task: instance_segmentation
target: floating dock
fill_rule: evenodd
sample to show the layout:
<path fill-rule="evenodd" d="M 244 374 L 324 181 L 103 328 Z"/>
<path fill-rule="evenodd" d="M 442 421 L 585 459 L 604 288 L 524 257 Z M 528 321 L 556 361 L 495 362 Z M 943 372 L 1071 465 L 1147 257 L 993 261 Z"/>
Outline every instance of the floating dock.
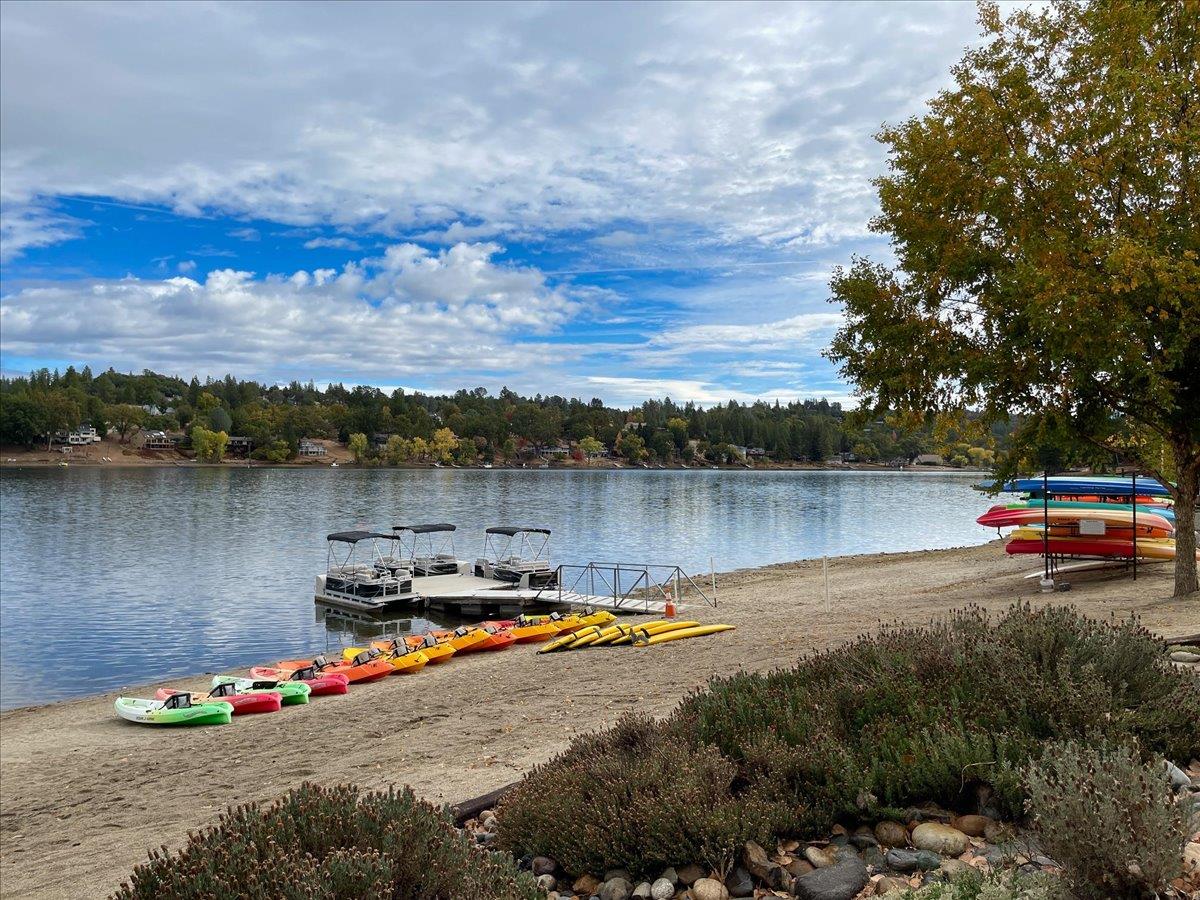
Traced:
<path fill-rule="evenodd" d="M 420 598 L 422 604 L 431 608 L 467 615 L 484 615 L 520 611 L 532 606 L 557 605 L 603 609 L 615 612 L 662 614 L 666 606 L 665 600 L 646 599 L 596 594 L 587 594 L 551 587 L 537 589 L 499 586 L 496 580 L 484 578 L 469 574 L 439 575 L 413 578 L 413 590 Z"/>

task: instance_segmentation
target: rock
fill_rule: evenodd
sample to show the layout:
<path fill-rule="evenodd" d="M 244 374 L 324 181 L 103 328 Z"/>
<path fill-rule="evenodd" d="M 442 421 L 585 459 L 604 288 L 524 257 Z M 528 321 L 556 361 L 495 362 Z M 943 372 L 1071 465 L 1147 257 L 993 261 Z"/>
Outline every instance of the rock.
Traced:
<path fill-rule="evenodd" d="M 553 875 L 549 874 L 542 874 L 537 877 L 537 884 L 540 889 L 547 892 L 554 891 L 557 886 L 557 881 Z"/>
<path fill-rule="evenodd" d="M 476 842 L 481 845 L 486 845 L 494 841 L 497 835 L 493 832 L 484 831 L 482 832 L 476 832 L 475 835 Z"/>
<path fill-rule="evenodd" d="M 557 865 L 554 860 L 543 856 L 537 856 L 532 859 L 531 864 L 532 873 L 537 876 L 552 874 L 556 871 Z"/>
<path fill-rule="evenodd" d="M 736 866 L 725 879 L 725 885 L 731 897 L 736 898 L 753 897 L 754 891 L 754 882 L 748 871 L 743 866 Z"/>
<path fill-rule="evenodd" d="M 682 867 L 677 870 L 678 881 L 687 886 L 691 886 L 693 884 L 705 874 L 703 869 L 693 863 Z"/>
<path fill-rule="evenodd" d="M 621 878 L 631 882 L 632 883 L 632 877 L 628 871 L 624 869 L 613 869 L 605 872 L 602 880 L 606 882 L 615 879 Z"/>
<path fill-rule="evenodd" d="M 694 900 L 729 900 L 730 893 L 722 882 L 712 878 L 704 877 L 696 880 L 691 887 L 691 894 Z"/>
<path fill-rule="evenodd" d="M 876 870 L 882 870 L 886 868 L 886 860 L 883 851 L 877 846 L 866 847 L 862 852 L 861 857 L 864 863 Z"/>
<path fill-rule="evenodd" d="M 1176 791 L 1184 790 L 1191 786 L 1191 780 L 1188 774 L 1168 760 L 1164 760 L 1164 765 L 1172 787 Z"/>
<path fill-rule="evenodd" d="M 797 858 L 788 864 L 785 868 L 788 873 L 794 877 L 799 877 L 815 870 L 814 866 L 806 860 Z"/>
<path fill-rule="evenodd" d="M 574 893 L 589 897 L 596 893 L 601 885 L 600 880 L 592 875 L 585 874 L 577 878 L 572 887 Z"/>
<path fill-rule="evenodd" d="M 892 877 L 884 876 L 877 881 L 874 889 L 877 896 L 904 891 L 908 889 L 909 885 L 907 881 L 902 879 Z"/>
<path fill-rule="evenodd" d="M 936 822 L 923 822 L 914 829 L 911 836 L 912 844 L 919 849 L 926 850 L 948 856 L 957 856 L 965 852 L 970 843 L 968 836 L 954 827 Z"/>
<path fill-rule="evenodd" d="M 1192 842 L 1185 845 L 1183 855 L 1184 871 L 1200 874 L 1200 842 Z"/>
<path fill-rule="evenodd" d="M 650 900 L 652 897 L 652 886 L 650 882 L 642 882 L 635 886 L 631 896 L 636 900 Z"/>
<path fill-rule="evenodd" d="M 674 867 L 669 867 L 661 873 L 660 878 L 668 880 L 673 887 L 678 881 L 678 875 Z"/>
<path fill-rule="evenodd" d="M 952 880 L 963 876 L 974 871 L 972 867 L 962 860 L 956 859 L 949 859 L 941 861 L 939 871 L 948 878 Z"/>
<path fill-rule="evenodd" d="M 871 846 L 878 847 L 880 843 L 869 829 L 864 833 L 857 832 L 849 838 L 850 844 L 861 850 Z"/>
<path fill-rule="evenodd" d="M 675 895 L 675 882 L 664 877 L 660 877 L 651 885 L 650 897 L 654 900 L 669 900 Z"/>
<path fill-rule="evenodd" d="M 994 821 L 989 817 L 982 815 L 965 815 L 953 819 L 950 824 L 958 830 L 971 837 L 983 837 L 987 826 Z"/>
<path fill-rule="evenodd" d="M 881 845 L 889 847 L 902 847 L 908 844 L 908 833 L 902 824 L 892 821 L 882 821 L 875 826 L 875 836 Z"/>
<path fill-rule="evenodd" d="M 832 865 L 815 871 L 796 879 L 793 885 L 793 894 L 803 900 L 853 900 L 868 882 L 868 875 L 866 867 L 862 861 L 855 856 L 847 855 Z"/>
<path fill-rule="evenodd" d="M 804 858 L 815 868 L 825 868 L 834 864 L 837 860 L 836 854 L 832 850 L 827 851 L 817 847 L 809 846 L 804 849 Z"/>
<path fill-rule="evenodd" d="M 744 866 L 751 875 L 761 880 L 772 888 L 777 888 L 785 885 L 788 877 L 782 867 L 771 859 L 763 848 L 755 842 L 749 841 L 744 846 L 742 862 Z"/>
<path fill-rule="evenodd" d="M 984 837 L 989 843 L 1002 844 L 1011 842 L 1016 839 L 1016 835 L 1012 827 L 1004 823 L 998 822 L 994 822 L 985 827 L 985 832 Z"/>
<path fill-rule="evenodd" d="M 1200 663 L 1200 654 L 1185 650 L 1178 650 L 1170 653 L 1170 661 L 1182 663 Z"/>
<path fill-rule="evenodd" d="M 601 885 L 599 892 L 600 900 L 630 900 L 633 889 L 632 883 L 625 877 L 618 876 L 607 880 Z"/>
<path fill-rule="evenodd" d="M 916 851 L 894 848 L 886 853 L 885 860 L 887 866 L 895 871 L 907 873 L 919 870 L 933 870 L 939 868 L 941 860 L 938 855 L 929 851 Z"/>

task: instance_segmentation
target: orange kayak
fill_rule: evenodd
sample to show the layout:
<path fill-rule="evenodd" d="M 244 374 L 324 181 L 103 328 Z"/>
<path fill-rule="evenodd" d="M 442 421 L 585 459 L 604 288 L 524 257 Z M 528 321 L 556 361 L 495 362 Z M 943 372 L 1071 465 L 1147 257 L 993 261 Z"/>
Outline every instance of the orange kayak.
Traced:
<path fill-rule="evenodd" d="M 372 642 L 371 647 L 380 650 L 385 653 L 400 654 L 413 651 L 419 651 L 426 657 L 428 664 L 438 664 L 450 661 L 456 653 L 456 649 L 449 642 L 439 641 L 431 635 L 411 635 L 400 639 L 378 640 Z M 408 649 L 406 650 L 397 647 L 398 640 Z"/>
<path fill-rule="evenodd" d="M 463 626 L 452 631 L 439 630 L 429 632 L 437 641 L 448 644 L 455 649 L 455 655 L 460 655 L 484 649 L 480 646 L 489 640 L 490 634 L 484 630 L 473 626 Z"/>
<path fill-rule="evenodd" d="M 358 654 L 353 660 L 344 660 L 330 661 L 321 655 L 311 660 L 288 660 L 277 663 L 279 669 L 297 669 L 312 666 L 322 673 L 333 672 L 344 674 L 350 683 L 366 683 L 382 679 L 392 674 L 394 668 L 390 661 L 382 659 L 372 659 L 368 652 Z"/>
<path fill-rule="evenodd" d="M 513 636 L 515 643 L 532 643 L 546 641 L 560 633 L 563 629 L 555 622 L 523 623 L 518 620 L 504 620 L 500 621 L 487 621 L 481 624 L 486 628 L 506 631 Z"/>

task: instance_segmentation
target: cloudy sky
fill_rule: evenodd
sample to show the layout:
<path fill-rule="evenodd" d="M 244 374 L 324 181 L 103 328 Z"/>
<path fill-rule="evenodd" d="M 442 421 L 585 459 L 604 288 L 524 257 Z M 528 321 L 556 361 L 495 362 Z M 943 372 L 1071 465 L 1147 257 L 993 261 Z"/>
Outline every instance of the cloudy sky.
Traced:
<path fill-rule="evenodd" d="M 340 381 L 441 391 L 478 385 L 633 402 L 654 395 L 709 403 L 732 398 L 846 397 L 848 390 L 819 354 L 840 318 L 826 299 L 829 270 L 859 251 L 885 256 L 887 246 L 865 228 L 876 207 L 870 179 L 882 171 L 884 156 L 872 137 L 881 124 L 919 113 L 978 31 L 968 3 L 621 4 L 25 3 L 8 0 L 0 14 L 0 194 L 2 209 L 0 339 L 5 373 L 68 364 L 288 380 Z"/>

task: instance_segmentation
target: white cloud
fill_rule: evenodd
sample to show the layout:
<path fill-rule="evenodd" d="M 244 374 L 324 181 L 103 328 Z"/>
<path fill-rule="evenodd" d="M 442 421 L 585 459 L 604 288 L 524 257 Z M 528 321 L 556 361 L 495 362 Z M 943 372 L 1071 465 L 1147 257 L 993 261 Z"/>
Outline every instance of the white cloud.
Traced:
<path fill-rule="evenodd" d="M 814 340 L 826 337 L 843 322 L 842 313 L 804 313 L 779 321 L 756 324 L 708 324 L 681 326 L 662 332 L 651 341 L 651 345 L 701 350 L 728 350 L 752 348 L 756 350 L 775 349 L 812 345 Z"/>
<path fill-rule="evenodd" d="M 188 274 L 194 271 L 197 267 L 197 263 L 193 260 L 185 260 L 178 263 L 177 269 L 182 274 Z"/>
<path fill-rule="evenodd" d="M 506 371 L 537 370 L 545 361 L 538 348 L 516 344 L 516 336 L 550 332 L 585 313 L 600 296 L 594 290 L 551 287 L 538 270 L 498 264 L 491 259 L 500 250 L 495 244 L 460 245 L 435 253 L 413 244 L 390 246 L 382 257 L 347 264 L 341 271 L 321 270 L 256 278 L 252 273 L 230 269 L 211 270 L 204 279 L 177 277 L 155 280 L 132 278 L 60 282 L 20 288 L 0 299 L 0 335 L 4 354 L 58 356 L 169 371 L 231 372 L 259 377 L 325 376 L 334 378 L 420 376 Z"/>
<path fill-rule="evenodd" d="M 318 237 L 308 240 L 303 244 L 306 249 L 315 249 L 328 248 L 332 249 L 361 250 L 361 246 L 355 241 L 351 239 L 343 237 Z"/>
<path fill-rule="evenodd" d="M 881 168 L 882 155 L 871 136 L 882 121 L 903 119 L 948 78 L 949 65 L 976 33 L 969 4 L 697 4 L 693 5 L 487 4 L 472 6 L 469 18 L 437 5 L 401 4 L 364 7 L 232 3 L 96 4 L 7 4 L 0 31 L 4 216 L 16 215 L 9 252 L 68 236 L 61 224 L 23 212 L 40 195 L 108 196 L 129 203 L 164 203 L 183 213 L 209 210 L 300 226 L 325 225 L 391 233 L 443 232 L 442 242 L 547 234 L 680 224 L 678 250 L 699 240 L 788 251 L 861 236 L 876 205 L 869 178 Z"/>
<path fill-rule="evenodd" d="M 0 206 L 0 262 L 6 262 L 33 248 L 52 245 L 59 242 L 79 237 L 88 223 L 83 220 L 64 214 L 38 203 L 6 203 Z"/>
<path fill-rule="evenodd" d="M 645 399 L 670 397 L 676 403 L 694 402 L 698 405 L 708 406 L 733 400 L 743 404 L 758 401 L 786 403 L 808 399 L 826 399 L 830 402 L 837 402 L 848 408 L 858 405 L 856 399 L 843 391 L 804 390 L 797 388 L 774 388 L 753 392 L 704 380 L 643 377 L 593 376 L 584 379 L 585 384 L 604 394 L 608 402 L 626 404 L 639 403 Z"/>
<path fill-rule="evenodd" d="M 250 227 L 243 227 L 227 231 L 228 236 L 233 237 L 246 242 L 257 242 L 261 240 L 261 234 L 256 228 Z"/>

